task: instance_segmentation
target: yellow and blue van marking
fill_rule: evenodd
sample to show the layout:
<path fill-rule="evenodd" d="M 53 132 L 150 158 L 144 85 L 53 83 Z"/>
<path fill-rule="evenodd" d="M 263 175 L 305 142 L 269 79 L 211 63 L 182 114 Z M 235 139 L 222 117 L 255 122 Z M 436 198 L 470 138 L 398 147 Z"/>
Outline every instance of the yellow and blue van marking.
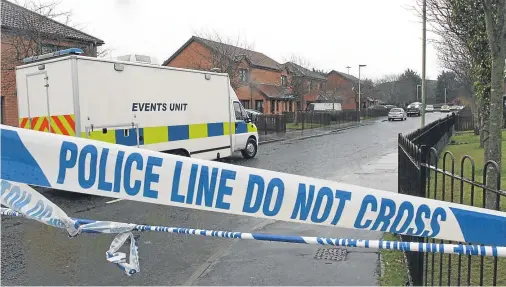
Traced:
<path fill-rule="evenodd" d="M 257 128 L 254 124 L 241 121 L 231 123 L 227 122 L 207 123 L 184 125 L 149 127 L 139 128 L 139 144 L 142 145 L 177 141 L 184 140 L 205 138 L 218 136 L 229 135 L 230 129 L 230 124 L 232 124 L 232 134 L 239 134 L 244 133 L 257 132 Z M 88 138 L 101 141 L 129 146 L 137 146 L 136 128 L 130 128 L 124 129 L 109 130 L 105 134 L 100 130 L 92 131 L 88 136 Z M 86 133 L 82 131 L 81 137 L 86 138 Z"/>

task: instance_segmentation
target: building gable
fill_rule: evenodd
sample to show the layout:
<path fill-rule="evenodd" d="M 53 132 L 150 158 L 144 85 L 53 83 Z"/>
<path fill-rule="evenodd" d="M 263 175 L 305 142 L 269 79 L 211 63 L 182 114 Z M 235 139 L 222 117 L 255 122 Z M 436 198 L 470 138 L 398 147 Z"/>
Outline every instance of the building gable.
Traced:
<path fill-rule="evenodd" d="M 255 67 L 261 69 L 267 69 L 271 70 L 280 71 L 281 69 L 281 65 L 272 59 L 265 55 L 261 53 L 226 44 L 213 41 L 194 36 L 193 36 L 170 57 L 162 64 L 165 66 L 171 65 L 174 59 L 178 57 L 178 55 L 187 49 L 192 43 L 197 42 L 211 50 L 225 55 L 234 61 L 240 61 L 243 59 L 247 60 L 251 67 Z"/>

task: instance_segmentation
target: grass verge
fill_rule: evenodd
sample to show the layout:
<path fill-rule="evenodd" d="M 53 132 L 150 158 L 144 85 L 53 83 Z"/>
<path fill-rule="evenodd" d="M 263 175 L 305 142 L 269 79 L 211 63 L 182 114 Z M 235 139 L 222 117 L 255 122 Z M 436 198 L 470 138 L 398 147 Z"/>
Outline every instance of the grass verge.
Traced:
<path fill-rule="evenodd" d="M 506 258 L 501 258 L 473 256 L 463 256 L 444 254 L 426 254 L 427 268 L 427 285 L 481 285 L 492 285 L 494 276 L 494 264 L 497 260 L 497 285 L 506 285 Z M 483 207 L 484 191 L 480 188 L 450 177 L 438 173 L 437 178 L 432 170 L 428 181 L 429 191 L 429 197 L 452 202 Z M 438 162 L 438 167 L 451 172 L 452 168 L 452 161 L 448 154 L 445 161 L 443 155 L 447 150 L 455 156 L 454 173 L 460 176 L 461 172 L 461 160 L 466 155 L 471 156 L 475 163 L 474 181 L 483 183 L 484 149 L 479 147 L 479 136 L 475 136 L 472 132 L 464 132 L 454 136 L 450 145 L 446 147 Z M 462 173 L 465 179 L 473 179 L 472 167 L 470 161 L 466 159 Z M 506 189 L 506 172 L 501 172 L 501 189 Z M 500 209 L 506 212 L 506 197 L 500 196 Z M 506 152 L 502 154 L 502 170 L 506 171 Z M 506 151 L 506 141 L 502 141 L 502 150 Z M 506 131 L 503 131 L 503 138 L 506 138 Z M 430 242 L 443 242 L 439 240 L 434 241 Z"/>
<path fill-rule="evenodd" d="M 379 282 L 381 286 L 405 286 L 406 282 L 408 282 L 408 271 L 407 266 L 405 263 L 404 256 L 403 252 L 383 249 L 380 249 L 380 254 L 382 258 L 383 270 L 382 274 L 380 275 Z M 400 236 L 397 236 L 391 233 L 385 233 L 382 240 L 395 241 L 401 241 Z"/>

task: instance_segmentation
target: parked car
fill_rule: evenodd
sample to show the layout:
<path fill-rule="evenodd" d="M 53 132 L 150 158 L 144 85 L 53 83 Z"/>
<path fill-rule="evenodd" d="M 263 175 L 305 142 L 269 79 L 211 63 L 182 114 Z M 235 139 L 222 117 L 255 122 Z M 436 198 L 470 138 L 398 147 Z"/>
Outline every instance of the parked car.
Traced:
<path fill-rule="evenodd" d="M 434 110 L 434 106 L 432 105 L 426 105 L 426 107 L 425 111 L 428 112 L 433 112 Z"/>
<path fill-rule="evenodd" d="M 441 108 L 441 112 L 450 112 L 450 107 L 447 105 L 443 105 Z"/>
<path fill-rule="evenodd" d="M 415 102 L 408 105 L 407 110 L 407 115 L 408 117 L 415 116 L 420 116 L 421 114 L 421 103 L 417 102 Z"/>
<path fill-rule="evenodd" d="M 407 118 L 407 114 L 405 110 L 401 108 L 394 108 L 390 110 L 388 114 L 388 119 L 389 121 L 393 121 L 397 119 L 399 119 L 402 121 L 406 120 Z"/>
<path fill-rule="evenodd" d="M 250 109 L 245 109 L 245 111 L 248 115 L 251 120 L 255 123 L 257 122 L 257 118 L 259 114 L 260 115 L 264 114 L 256 110 Z"/>

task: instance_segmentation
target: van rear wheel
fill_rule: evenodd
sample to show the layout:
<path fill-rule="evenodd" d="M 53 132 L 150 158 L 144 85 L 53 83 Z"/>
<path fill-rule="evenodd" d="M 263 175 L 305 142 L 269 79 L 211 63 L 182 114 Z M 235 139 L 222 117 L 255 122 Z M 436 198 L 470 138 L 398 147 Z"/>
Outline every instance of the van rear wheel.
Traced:
<path fill-rule="evenodd" d="M 251 139 L 248 139 L 246 146 L 244 150 L 241 150 L 241 152 L 244 158 L 249 159 L 253 158 L 256 155 L 258 148 L 256 141 L 254 139 L 250 138 Z"/>

